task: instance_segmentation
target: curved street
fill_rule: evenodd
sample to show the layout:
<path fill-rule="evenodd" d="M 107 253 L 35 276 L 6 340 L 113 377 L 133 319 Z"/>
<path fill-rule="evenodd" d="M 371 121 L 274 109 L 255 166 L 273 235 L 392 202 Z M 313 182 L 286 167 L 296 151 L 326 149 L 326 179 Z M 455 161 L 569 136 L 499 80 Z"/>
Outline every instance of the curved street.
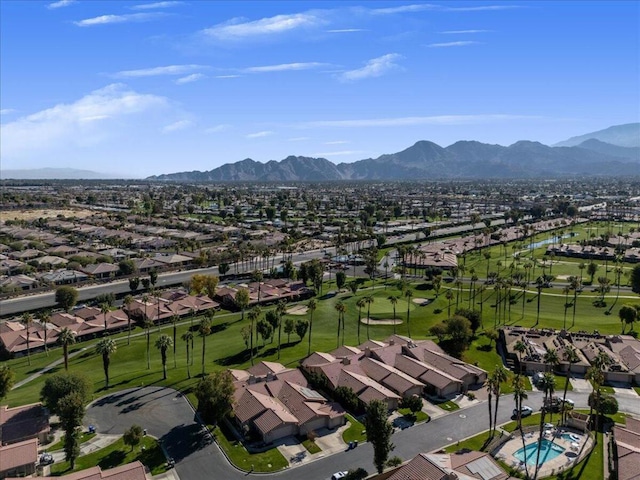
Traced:
<path fill-rule="evenodd" d="M 182 480 L 199 480 L 205 471 L 208 478 L 224 480 L 242 479 L 251 474 L 234 468 L 227 460 L 204 426 L 200 424 L 189 402 L 181 393 L 173 389 L 158 387 L 142 387 L 123 391 L 101 398 L 89 405 L 85 422 L 95 426 L 98 433 L 107 434 L 121 434 L 134 423 L 148 430 L 149 434 L 159 439 L 168 453 L 176 462 L 176 471 Z M 393 437 L 395 448 L 393 454 L 407 460 L 422 452 L 432 451 L 487 430 L 488 426 L 486 400 L 464 409 L 458 410 L 429 422 L 396 432 Z M 370 444 L 365 443 L 353 450 L 343 452 L 273 474 L 259 474 L 286 480 L 324 480 L 330 478 L 331 474 L 339 470 L 361 467 L 371 473 L 375 470 L 372 462 L 373 452 Z M 620 410 L 640 416 L 640 403 L 637 396 L 617 395 Z M 501 399 L 498 416 L 498 424 L 509 422 L 513 407 L 513 400 L 510 395 L 504 395 Z M 588 393 L 570 392 L 570 398 L 575 401 L 577 408 L 587 408 Z M 526 404 L 537 410 L 541 407 L 543 394 L 535 391 L 530 393 Z"/>

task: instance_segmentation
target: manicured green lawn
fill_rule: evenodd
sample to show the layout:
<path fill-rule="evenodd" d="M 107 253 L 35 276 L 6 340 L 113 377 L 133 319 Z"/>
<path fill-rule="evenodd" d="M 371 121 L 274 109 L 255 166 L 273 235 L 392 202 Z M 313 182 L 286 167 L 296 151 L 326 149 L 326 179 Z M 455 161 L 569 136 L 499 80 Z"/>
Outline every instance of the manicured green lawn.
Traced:
<path fill-rule="evenodd" d="M 459 409 L 460 407 L 455 403 L 451 401 L 446 401 L 444 402 L 436 403 L 437 406 L 446 411 L 454 411 Z"/>
<path fill-rule="evenodd" d="M 486 442 L 489 437 L 489 432 L 487 431 L 457 443 L 449 446 L 444 449 L 448 453 L 453 453 L 463 449 L 467 449 L 477 451 L 481 451 Z"/>
<path fill-rule="evenodd" d="M 50 452 L 62 450 L 64 445 L 64 439 L 57 442 L 46 448 L 47 451 Z M 86 442 L 94 437 L 95 437 L 96 433 L 83 432 L 80 436 L 79 443 L 81 444 Z"/>
<path fill-rule="evenodd" d="M 302 444 L 309 453 L 312 454 L 318 453 L 322 451 L 320 447 L 313 441 L 308 439 L 305 439 L 302 443 Z"/>
<path fill-rule="evenodd" d="M 576 480 L 580 479 L 585 480 L 590 480 L 602 478 L 604 473 L 603 434 L 601 433 L 597 433 L 597 443 L 587 457 L 577 464 L 568 470 L 556 476 L 550 477 L 548 478 L 555 480 Z"/>
<path fill-rule="evenodd" d="M 72 471 L 68 462 L 55 463 L 51 467 L 51 474 L 55 476 L 63 475 L 95 466 L 99 466 L 104 470 L 129 463 L 138 460 L 150 469 L 152 475 L 157 475 L 166 471 L 166 459 L 163 452 L 157 441 L 150 437 L 144 437 L 139 445 L 135 447 L 132 452 L 130 447 L 124 444 L 122 438 L 110 445 L 104 448 L 80 457 L 76 461 L 75 467 Z"/>
<path fill-rule="evenodd" d="M 364 424 L 361 423 L 356 419 L 347 413 L 346 417 L 350 424 L 350 425 L 343 433 L 342 437 L 344 442 L 348 443 L 352 441 L 365 442 L 366 438 L 365 428 Z"/>
<path fill-rule="evenodd" d="M 404 416 L 408 420 L 415 423 L 421 423 L 429 420 L 429 416 L 425 413 L 421 411 L 416 412 L 415 414 L 408 409 L 398 409 L 398 412 Z"/>
<path fill-rule="evenodd" d="M 615 392 L 613 388 L 613 387 L 608 386 L 604 385 L 600 387 L 600 391 L 603 393 L 610 394 L 614 394 Z"/>
<path fill-rule="evenodd" d="M 633 388 L 636 392 L 636 394 L 637 392 L 639 396 L 640 394 L 640 386 L 634 386 Z"/>
<path fill-rule="evenodd" d="M 215 427 L 214 434 L 217 442 L 234 465 L 242 470 L 249 471 L 253 469 L 254 472 L 273 472 L 281 470 L 288 466 L 288 462 L 282 455 L 278 449 L 274 448 L 261 453 L 250 454 L 241 443 L 236 440 L 231 434 L 226 431 L 226 427 Z"/>

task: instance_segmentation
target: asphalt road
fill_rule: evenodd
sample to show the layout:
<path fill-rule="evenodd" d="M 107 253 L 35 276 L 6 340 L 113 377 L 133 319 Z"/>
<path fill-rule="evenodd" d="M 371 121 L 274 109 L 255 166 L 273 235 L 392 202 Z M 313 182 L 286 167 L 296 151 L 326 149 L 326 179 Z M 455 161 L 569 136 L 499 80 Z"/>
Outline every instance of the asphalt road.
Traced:
<path fill-rule="evenodd" d="M 124 391 L 99 399 L 88 407 L 85 423 L 94 425 L 99 433 L 120 434 L 134 423 L 147 429 L 148 433 L 161 440 L 168 453 L 176 462 L 176 468 L 181 480 L 199 480 L 204 476 L 216 480 L 240 480 L 250 475 L 231 466 L 204 427 L 200 425 L 189 403 L 180 393 L 172 389 L 157 387 L 144 387 Z M 429 452 L 479 433 L 488 429 L 488 409 L 485 401 L 476 405 L 457 411 L 427 423 L 396 432 L 393 437 L 395 448 L 392 454 L 407 460 L 422 452 Z M 370 444 L 365 443 L 353 450 L 343 452 L 273 474 L 261 474 L 261 476 L 281 480 L 326 480 L 336 471 L 361 467 L 372 473 L 375 469 L 372 463 L 373 451 Z M 637 397 L 618 395 L 618 399 L 621 411 L 640 415 L 640 402 Z M 510 395 L 501 397 L 497 424 L 509 422 L 514 403 Z M 526 404 L 537 410 L 541 407 L 543 396 L 541 392 L 530 392 Z M 568 392 L 578 408 L 586 408 L 588 393 Z"/>

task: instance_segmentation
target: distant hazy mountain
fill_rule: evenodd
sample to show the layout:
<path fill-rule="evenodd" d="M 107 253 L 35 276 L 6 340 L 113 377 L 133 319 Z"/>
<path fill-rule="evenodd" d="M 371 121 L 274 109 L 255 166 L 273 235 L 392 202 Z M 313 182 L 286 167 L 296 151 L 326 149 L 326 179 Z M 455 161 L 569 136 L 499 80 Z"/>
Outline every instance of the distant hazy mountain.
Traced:
<path fill-rule="evenodd" d="M 640 161 L 640 147 L 623 147 L 603 142 L 594 138 L 587 140 L 578 145 L 579 147 L 591 150 L 613 156 L 631 160 Z"/>
<path fill-rule="evenodd" d="M 612 126 L 606 129 L 570 138 L 553 146 L 578 146 L 587 140 L 594 139 L 616 146 L 627 147 L 640 147 L 640 123 L 632 123 L 622 125 Z"/>
<path fill-rule="evenodd" d="M 618 175 L 640 175 L 640 160 L 634 149 L 626 149 L 603 143 L 587 142 L 585 146 L 563 147 L 550 147 L 537 142 L 521 141 L 509 146 L 491 145 L 473 141 L 460 141 L 445 148 L 428 141 L 421 141 L 400 152 L 348 163 L 334 164 L 323 158 L 315 158 L 290 156 L 281 161 L 258 162 L 248 159 L 235 163 L 230 163 L 209 171 L 184 172 L 154 176 L 148 179 L 164 181 L 301 181 L 352 180 L 401 180 L 457 178 L 513 178 L 556 177 L 580 175 L 609 175 L 613 172 Z"/>
<path fill-rule="evenodd" d="M 66 168 L 42 168 L 38 169 L 30 169 L 0 170 L 0 179 L 25 179 L 29 180 L 40 179 L 112 179 L 117 177 L 113 175 L 99 173 L 94 171 Z"/>

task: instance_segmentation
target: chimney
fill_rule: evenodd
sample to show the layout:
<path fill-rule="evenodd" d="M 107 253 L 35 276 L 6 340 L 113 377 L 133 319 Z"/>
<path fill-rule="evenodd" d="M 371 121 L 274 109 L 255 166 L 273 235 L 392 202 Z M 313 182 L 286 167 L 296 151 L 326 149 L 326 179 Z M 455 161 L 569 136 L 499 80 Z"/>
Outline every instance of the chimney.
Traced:
<path fill-rule="evenodd" d="M 370 347 L 365 347 L 364 352 L 364 356 L 366 357 L 370 357 L 371 355 L 371 351 Z"/>
<path fill-rule="evenodd" d="M 344 365 L 350 365 L 351 363 L 351 361 L 349 357 L 343 357 L 341 363 Z"/>
<path fill-rule="evenodd" d="M 390 339 L 389 342 L 389 346 L 393 346 L 395 344 L 395 340 L 394 339 Z"/>

